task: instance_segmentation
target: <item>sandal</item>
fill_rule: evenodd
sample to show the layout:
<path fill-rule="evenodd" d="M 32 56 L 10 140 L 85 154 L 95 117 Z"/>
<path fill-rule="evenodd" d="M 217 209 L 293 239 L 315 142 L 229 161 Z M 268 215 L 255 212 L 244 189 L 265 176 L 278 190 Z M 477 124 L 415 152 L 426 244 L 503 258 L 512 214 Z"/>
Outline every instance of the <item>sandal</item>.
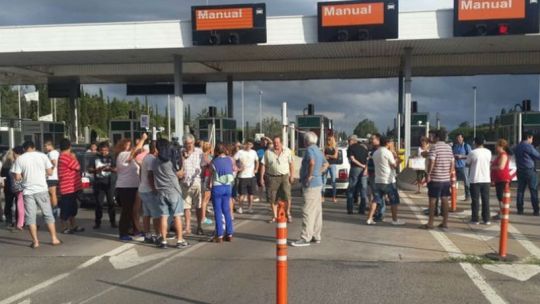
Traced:
<path fill-rule="evenodd" d="M 434 229 L 434 227 L 426 224 L 425 225 L 421 225 L 419 228 L 421 229 L 430 230 Z"/>
<path fill-rule="evenodd" d="M 51 243 L 52 246 L 59 246 L 63 244 L 64 243 L 60 240 L 59 239 L 58 243 Z"/>
<path fill-rule="evenodd" d="M 39 247 L 39 245 L 33 242 L 29 245 L 30 248 L 35 249 Z"/>

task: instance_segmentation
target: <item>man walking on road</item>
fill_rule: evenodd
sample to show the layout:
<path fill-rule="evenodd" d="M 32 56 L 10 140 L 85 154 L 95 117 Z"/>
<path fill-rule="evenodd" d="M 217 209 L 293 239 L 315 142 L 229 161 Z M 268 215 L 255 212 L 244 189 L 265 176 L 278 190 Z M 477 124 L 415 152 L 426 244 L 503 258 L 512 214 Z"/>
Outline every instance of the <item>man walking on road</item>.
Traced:
<path fill-rule="evenodd" d="M 434 218 L 437 199 L 440 201 L 442 210 L 443 220 L 439 227 L 444 229 L 448 228 L 448 212 L 449 204 L 451 175 L 455 169 L 455 161 L 452 149 L 445 141 L 447 135 L 445 130 L 439 130 L 434 134 L 433 139 L 434 143 L 430 149 L 427 175 L 429 203 L 429 219 L 426 225 L 420 227 L 424 229 L 434 229 Z"/>
<path fill-rule="evenodd" d="M 398 206 L 400 202 L 399 198 L 399 194 L 396 187 L 396 175 L 395 170 L 399 164 L 397 158 L 391 150 L 392 146 L 392 142 L 389 138 L 382 137 L 380 140 L 380 148 L 375 151 L 372 157 L 375 165 L 375 186 L 374 201 L 371 206 L 367 222 L 368 225 L 374 225 L 375 223 L 373 217 L 377 209 L 377 205 L 381 205 L 384 204 L 385 197 L 387 197 L 391 206 L 392 218 L 392 225 L 404 225 L 404 222 L 398 219 Z"/>
<path fill-rule="evenodd" d="M 525 188 L 528 187 L 530 191 L 531 201 L 533 209 L 533 216 L 539 216 L 540 214 L 538 196 L 538 185 L 537 176 L 535 168 L 535 161 L 540 161 L 540 153 L 536 150 L 532 144 L 533 142 L 533 135 L 529 133 L 523 135 L 523 140 L 514 149 L 514 151 L 517 169 L 518 187 L 517 194 L 517 210 L 518 214 L 524 214 L 524 196 Z"/>
<path fill-rule="evenodd" d="M 258 170 L 259 164 L 257 153 L 252 149 L 254 144 L 249 139 L 245 144 L 243 149 L 237 152 L 234 156 L 235 161 L 240 162 L 240 169 L 237 177 L 239 181 L 238 188 L 240 197 L 239 200 L 239 206 L 238 213 L 243 214 L 243 205 L 244 201 L 248 201 L 248 213 L 253 213 L 252 208 L 254 196 L 256 189 L 256 185 L 255 174 Z"/>
<path fill-rule="evenodd" d="M 349 176 L 349 183 L 347 191 L 347 214 L 353 214 L 354 196 L 357 191 L 360 193 L 360 198 L 359 213 L 364 214 L 365 213 L 367 198 L 367 192 L 368 174 L 367 169 L 368 155 L 368 151 L 365 145 L 360 144 L 357 135 L 352 135 L 348 137 L 349 145 L 347 153 L 351 166 Z"/>
<path fill-rule="evenodd" d="M 478 137 L 474 139 L 476 148 L 468 155 L 466 162 L 470 169 L 470 188 L 472 201 L 471 206 L 472 213 L 471 223 L 475 225 L 479 222 L 478 214 L 479 212 L 479 202 L 480 196 L 482 201 L 482 212 L 481 212 L 483 224 L 487 225 L 490 224 L 490 213 L 489 198 L 491 182 L 491 177 L 490 170 L 492 155 L 490 151 L 484 147 L 484 138 Z"/>
<path fill-rule="evenodd" d="M 464 185 L 464 189 L 465 195 L 464 201 L 468 201 L 470 193 L 469 174 L 468 169 L 466 165 L 466 160 L 468 155 L 471 151 L 470 145 L 464 142 L 463 134 L 459 133 L 456 137 L 456 141 L 453 146 L 452 149 L 455 159 L 456 177 L 457 181 L 463 181 Z"/>
<path fill-rule="evenodd" d="M 51 243 L 53 246 L 62 244 L 57 237 L 55 225 L 55 220 L 53 215 L 47 186 L 46 177 L 51 175 L 53 166 L 48 158 L 45 154 L 36 151 L 35 146 L 33 142 L 24 142 L 23 147 L 25 153 L 17 158 L 11 170 L 17 181 L 22 181 L 24 199 L 25 215 L 25 222 L 28 227 L 32 239 L 31 248 L 36 248 L 40 246 L 37 234 L 37 230 L 36 219 L 38 206 L 41 210 L 51 237 Z"/>
<path fill-rule="evenodd" d="M 270 223 L 274 223 L 277 218 L 277 206 L 279 199 L 288 202 L 287 214 L 290 223 L 291 219 L 290 211 L 291 209 L 291 185 L 294 179 L 294 166 L 292 154 L 288 148 L 283 146 L 280 137 L 276 136 L 273 140 L 273 147 L 266 151 L 262 161 L 261 174 L 261 184 L 266 186 L 268 200 L 272 207 L 273 217 L 270 221 Z"/>
<path fill-rule="evenodd" d="M 309 246 L 311 242 L 320 243 L 323 222 L 322 215 L 321 188 L 322 190 L 322 174 L 328 167 L 328 163 L 317 145 L 317 135 L 312 132 L 307 132 L 304 137 L 306 146 L 308 147 L 302 161 L 300 172 L 300 180 L 302 184 L 304 197 L 303 218 L 302 230 L 300 239 L 290 244 L 294 247 L 302 247 Z"/>

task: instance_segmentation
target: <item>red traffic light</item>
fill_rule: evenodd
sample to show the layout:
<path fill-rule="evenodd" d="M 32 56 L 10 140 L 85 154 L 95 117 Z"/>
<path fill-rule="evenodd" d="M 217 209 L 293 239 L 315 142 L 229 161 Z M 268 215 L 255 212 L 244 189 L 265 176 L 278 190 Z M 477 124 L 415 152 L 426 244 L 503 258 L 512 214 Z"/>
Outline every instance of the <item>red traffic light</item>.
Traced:
<path fill-rule="evenodd" d="M 502 35 L 507 35 L 509 32 L 509 26 L 506 24 L 499 24 L 499 34 Z"/>

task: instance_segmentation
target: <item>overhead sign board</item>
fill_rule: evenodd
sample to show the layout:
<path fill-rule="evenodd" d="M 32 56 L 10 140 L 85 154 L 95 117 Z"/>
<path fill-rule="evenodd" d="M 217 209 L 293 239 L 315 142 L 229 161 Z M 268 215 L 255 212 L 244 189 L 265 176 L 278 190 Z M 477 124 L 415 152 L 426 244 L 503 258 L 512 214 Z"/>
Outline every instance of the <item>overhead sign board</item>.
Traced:
<path fill-rule="evenodd" d="M 138 96 L 161 95 L 174 95 L 174 84 L 126 84 L 126 94 L 129 96 Z M 182 89 L 182 95 L 189 95 L 206 94 L 206 83 L 191 83 L 187 84 L 183 84 Z"/>
<path fill-rule="evenodd" d="M 192 7 L 192 23 L 193 45 L 224 45 L 264 43 L 267 41 L 266 28 L 266 7 L 264 3 L 257 4 L 246 4 L 232 5 L 210 6 L 198 6 Z"/>
<path fill-rule="evenodd" d="M 318 3 L 318 42 L 355 41 L 368 40 L 391 39 L 398 38 L 398 0 L 359 0 L 355 1 L 323 2 Z"/>
<path fill-rule="evenodd" d="M 538 0 L 454 0 L 454 36 L 488 36 L 517 34 L 538 33 L 539 29 L 539 21 Z"/>

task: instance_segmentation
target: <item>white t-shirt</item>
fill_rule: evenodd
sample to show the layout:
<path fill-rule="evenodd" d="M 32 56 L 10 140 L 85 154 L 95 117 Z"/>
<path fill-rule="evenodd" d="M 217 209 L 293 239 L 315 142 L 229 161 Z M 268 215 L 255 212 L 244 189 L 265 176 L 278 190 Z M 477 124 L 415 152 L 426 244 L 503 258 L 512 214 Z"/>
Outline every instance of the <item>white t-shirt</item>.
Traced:
<path fill-rule="evenodd" d="M 375 170 L 375 183 L 386 184 L 392 184 L 396 182 L 394 169 L 391 167 L 396 165 L 396 161 L 392 152 L 385 147 L 380 147 L 373 153 L 372 157 L 374 162 Z"/>
<path fill-rule="evenodd" d="M 242 170 L 238 174 L 238 178 L 253 178 L 255 175 L 255 162 L 259 160 L 256 151 L 252 150 L 247 151 L 245 150 L 239 150 L 234 157 L 235 160 L 240 162 L 241 166 L 240 169 Z"/>
<path fill-rule="evenodd" d="M 154 166 L 154 162 L 157 158 L 153 155 L 151 154 L 147 154 L 143 159 L 140 172 L 141 172 L 141 178 L 138 192 L 143 193 L 147 193 L 152 191 L 152 186 L 151 188 L 150 182 L 148 178 L 148 173 L 152 171 Z"/>
<path fill-rule="evenodd" d="M 58 180 L 58 170 L 57 172 L 58 164 L 58 160 L 60 155 L 58 151 L 56 150 L 51 150 L 47 155 L 52 164 L 54 160 L 54 163 L 57 165 L 53 165 L 54 167 L 52 175 L 47 177 L 48 180 Z"/>
<path fill-rule="evenodd" d="M 490 168 L 492 156 L 491 151 L 485 148 L 476 148 L 468 154 L 466 162 L 470 167 L 469 171 L 470 183 L 491 183 Z"/>
<path fill-rule="evenodd" d="M 127 161 L 132 153 L 128 151 L 124 151 L 119 154 L 116 161 L 117 177 L 116 188 L 138 188 L 140 183 L 139 174 L 139 169 L 134 159 Z"/>
<path fill-rule="evenodd" d="M 44 192 L 48 192 L 48 188 L 46 180 L 47 174 L 47 169 L 51 169 L 53 166 L 48 157 L 40 152 L 35 151 L 31 152 L 27 152 L 17 158 L 11 170 L 12 173 L 18 174 L 22 174 L 22 179 L 23 195 L 31 195 Z"/>

